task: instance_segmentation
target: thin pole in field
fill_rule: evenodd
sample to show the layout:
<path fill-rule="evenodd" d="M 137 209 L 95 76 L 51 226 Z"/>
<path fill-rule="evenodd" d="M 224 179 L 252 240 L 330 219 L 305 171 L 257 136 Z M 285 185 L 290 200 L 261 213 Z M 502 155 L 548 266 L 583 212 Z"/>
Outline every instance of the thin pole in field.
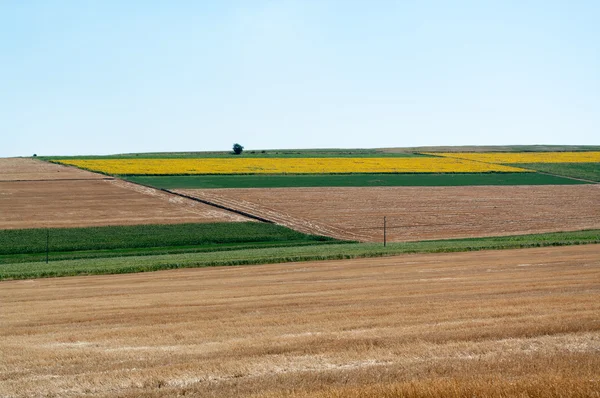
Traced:
<path fill-rule="evenodd" d="M 48 264 L 49 260 L 49 231 L 47 228 L 46 241 L 46 264 Z"/>
<path fill-rule="evenodd" d="M 387 238 L 386 229 L 386 216 L 384 216 L 384 238 L 383 242 L 384 244 L 384 248 L 386 245 Z"/>

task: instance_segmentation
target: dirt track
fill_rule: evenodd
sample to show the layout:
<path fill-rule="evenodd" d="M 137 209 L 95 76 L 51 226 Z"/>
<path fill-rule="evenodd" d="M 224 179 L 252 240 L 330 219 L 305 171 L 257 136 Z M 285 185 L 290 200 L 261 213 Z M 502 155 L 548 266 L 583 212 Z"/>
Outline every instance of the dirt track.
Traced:
<path fill-rule="evenodd" d="M 303 232 L 321 234 L 343 239 L 366 241 L 381 241 L 383 237 L 383 217 L 387 215 L 388 241 L 397 241 L 510 235 L 600 228 L 600 184 L 569 186 L 488 186 L 466 187 L 380 187 L 358 188 L 301 188 L 178 190 L 184 193 L 263 217 Z"/>
<path fill-rule="evenodd" d="M 0 229 L 74 227 L 110 225 L 165 224 L 192 222 L 209 222 L 252 221 L 239 215 L 153 189 L 115 179 L 109 179 L 105 176 L 64 166 L 45 163 L 36 160 L 16 158 L 12 159 L 0 159 L 0 218 Z"/>
<path fill-rule="evenodd" d="M 553 248 L 402 256 L 397 257 L 257 266 L 191 269 L 138 274 L 0 282 L 0 396 L 122 397 L 157 396 L 235 397 L 244 396 L 397 397 L 401 396 L 456 397 L 479 396 L 584 397 L 600 391 L 600 300 L 600 245 Z"/>

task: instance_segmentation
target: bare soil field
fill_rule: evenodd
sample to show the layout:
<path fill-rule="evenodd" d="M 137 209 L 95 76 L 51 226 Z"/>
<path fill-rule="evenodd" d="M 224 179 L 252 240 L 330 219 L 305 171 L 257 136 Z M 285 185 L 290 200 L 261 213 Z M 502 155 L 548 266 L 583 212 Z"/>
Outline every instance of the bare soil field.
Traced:
<path fill-rule="evenodd" d="M 168 396 L 335 397 L 588 397 L 600 395 L 600 246 L 589 245 L 500 251 L 435 254 L 320 262 L 178 270 L 139 274 L 79 277 L 0 282 L 0 396 L 7 397 L 110 397 Z"/>
<path fill-rule="evenodd" d="M 375 187 L 353 188 L 298 188 L 177 190 L 182 193 L 257 215 L 302 232 L 320 234 L 342 239 L 365 241 L 383 241 L 383 216 L 387 217 L 387 241 L 413 241 L 417 240 L 495 236 L 592 229 L 600 228 L 600 185 L 576 185 L 570 186 L 482 186 L 460 187 Z"/>
<path fill-rule="evenodd" d="M 104 175 L 91 172 L 71 167 L 50 163 L 28 158 L 0 158 L 0 182 L 11 181 L 70 180 L 95 179 L 102 179 L 111 178 Z"/>
<path fill-rule="evenodd" d="M 89 179 L 89 180 L 22 181 L 0 182 L 0 229 L 76 227 L 114 225 L 167 224 L 193 222 L 252 221 L 244 217 L 200 203 L 165 193 L 157 190 L 118 180 Z"/>

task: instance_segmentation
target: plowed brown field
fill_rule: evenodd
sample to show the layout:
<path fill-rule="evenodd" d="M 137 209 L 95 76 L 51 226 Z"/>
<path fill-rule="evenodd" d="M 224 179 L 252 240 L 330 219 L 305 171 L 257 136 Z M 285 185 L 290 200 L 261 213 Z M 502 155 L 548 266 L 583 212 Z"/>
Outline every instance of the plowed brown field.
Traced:
<path fill-rule="evenodd" d="M 139 274 L 0 282 L 0 396 L 13 397 L 49 396 L 72 397 L 242 396 L 395 397 L 595 397 L 600 389 L 600 245 L 423 255 L 321 262 L 179 270 Z"/>
<path fill-rule="evenodd" d="M 0 229 L 68 227 L 111 225 L 162 224 L 194 222 L 251 221 L 242 216 L 160 191 L 70 167 L 46 163 L 36 160 L 15 158 L 13 159 L 0 159 Z"/>
<path fill-rule="evenodd" d="M 579 185 L 575 186 L 486 186 L 464 187 L 379 187 L 357 188 L 298 188 L 178 190 L 183 193 L 251 213 L 303 232 L 321 234 L 338 238 L 365 241 L 381 241 L 383 237 L 383 217 L 387 216 L 387 236 L 389 241 L 407 241 L 435 239 L 511 235 L 600 228 L 600 185 Z"/>
<path fill-rule="evenodd" d="M 33 159 L 25 158 L 0 158 L 0 181 L 34 181 L 45 180 L 100 179 L 111 178 L 104 175 L 91 172 L 71 167 L 49 163 Z"/>

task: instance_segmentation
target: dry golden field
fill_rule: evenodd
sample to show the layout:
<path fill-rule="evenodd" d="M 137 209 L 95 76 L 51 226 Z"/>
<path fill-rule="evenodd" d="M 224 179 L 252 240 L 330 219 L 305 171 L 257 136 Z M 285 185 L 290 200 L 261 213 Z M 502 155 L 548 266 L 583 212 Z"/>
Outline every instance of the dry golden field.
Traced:
<path fill-rule="evenodd" d="M 301 232 L 331 236 L 337 238 L 370 242 L 383 240 L 383 216 L 387 217 L 388 241 L 408 241 L 436 239 L 512 235 L 600 228 L 600 184 L 570 186 L 484 186 L 462 187 L 382 187 L 336 188 L 332 187 L 300 188 L 177 190 L 183 193 L 266 218 Z"/>
<path fill-rule="evenodd" d="M 551 248 L 421 255 L 323 262 L 163 271 L 155 273 L 0 282 L 0 397 L 171 397 L 175 396 L 214 397 L 583 397 L 600 396 L 600 246 L 592 245 Z"/>

